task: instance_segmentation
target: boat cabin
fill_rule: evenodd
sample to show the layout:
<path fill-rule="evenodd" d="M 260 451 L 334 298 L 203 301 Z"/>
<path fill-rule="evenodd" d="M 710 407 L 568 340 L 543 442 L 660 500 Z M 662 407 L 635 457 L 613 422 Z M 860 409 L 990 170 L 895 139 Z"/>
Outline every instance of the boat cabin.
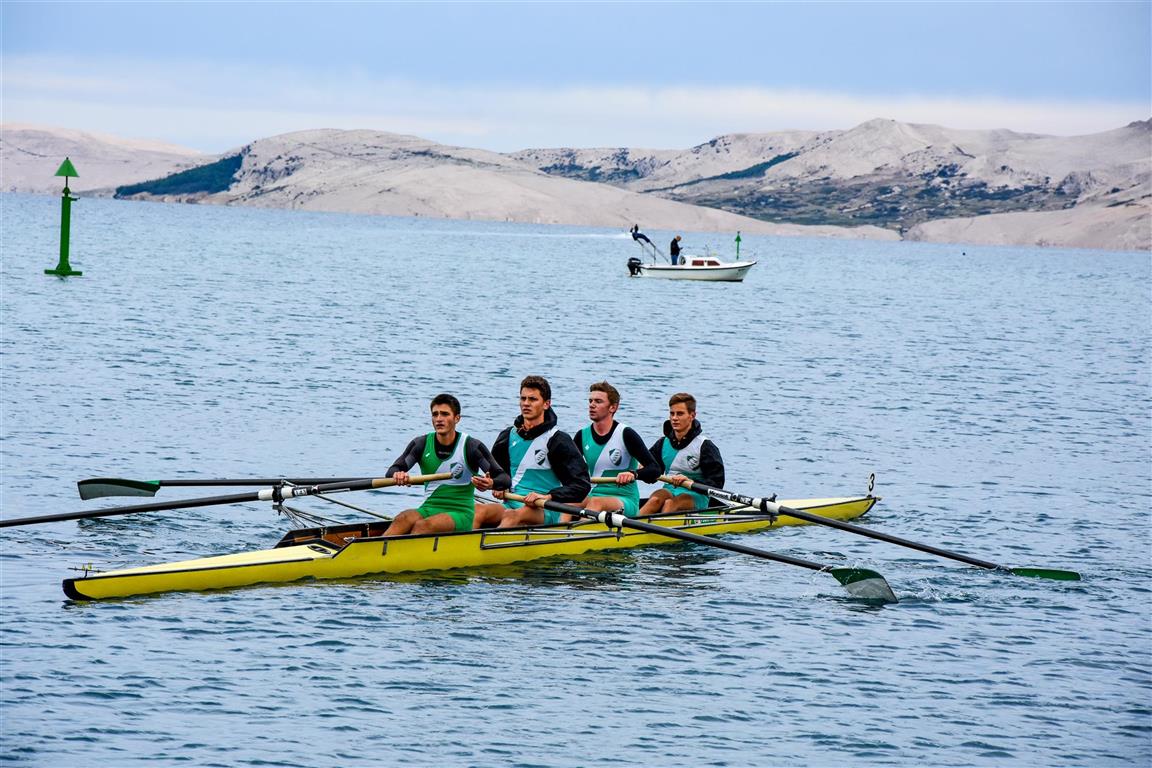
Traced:
<path fill-rule="evenodd" d="M 698 267 L 719 267 L 721 265 L 718 259 L 711 257 L 691 257 L 689 264 L 689 266 Z"/>

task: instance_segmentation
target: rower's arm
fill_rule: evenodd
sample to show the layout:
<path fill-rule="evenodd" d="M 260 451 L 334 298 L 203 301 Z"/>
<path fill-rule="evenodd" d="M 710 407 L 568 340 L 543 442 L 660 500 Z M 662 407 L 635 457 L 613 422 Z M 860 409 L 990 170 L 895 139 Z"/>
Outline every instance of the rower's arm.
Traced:
<path fill-rule="evenodd" d="M 725 469 L 721 455 L 717 447 L 709 440 L 705 440 L 701 446 L 700 469 L 702 476 L 701 483 L 717 488 L 723 488 L 725 479 Z"/>
<path fill-rule="evenodd" d="M 649 451 L 650 455 L 653 459 L 653 465 L 659 468 L 659 474 L 665 474 L 666 468 L 663 463 L 663 443 L 666 438 L 661 436 L 650 448 Z"/>
<path fill-rule="evenodd" d="M 469 437 L 466 447 L 466 459 L 473 472 L 484 472 L 493 479 L 493 490 L 508 490 L 511 486 L 511 478 L 507 472 L 496 460 L 493 455 L 484 444 L 475 438 Z"/>
<path fill-rule="evenodd" d="M 656 460 L 637 432 L 628 426 L 623 433 L 624 444 L 630 454 L 639 462 L 640 466 L 636 473 L 637 478 L 646 483 L 655 483 L 662 472 L 661 467 L 657 464 Z"/>
<path fill-rule="evenodd" d="M 498 466 L 503 467 L 510 467 L 509 444 L 511 428 L 505 428 L 498 436 L 491 449 L 491 453 Z"/>
<path fill-rule="evenodd" d="M 407 471 L 418 463 L 427 437 L 422 435 L 415 438 L 410 442 L 402 455 L 397 459 L 393 463 L 386 472 L 385 477 L 392 477 L 396 472 L 403 471 Z"/>
<path fill-rule="evenodd" d="M 550 439 L 548 447 L 549 458 L 553 471 L 564 485 L 550 490 L 548 494 L 554 502 L 567 503 L 579 503 L 589 495 L 592 488 L 586 461 L 570 436 L 563 432 L 558 432 Z"/>

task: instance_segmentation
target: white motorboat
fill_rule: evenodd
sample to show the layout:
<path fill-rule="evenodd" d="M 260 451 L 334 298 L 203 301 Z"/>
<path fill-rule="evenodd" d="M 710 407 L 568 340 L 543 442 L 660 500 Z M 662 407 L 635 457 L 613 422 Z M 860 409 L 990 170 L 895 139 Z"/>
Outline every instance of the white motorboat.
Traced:
<path fill-rule="evenodd" d="M 754 260 L 740 261 L 739 254 L 741 238 L 738 232 L 736 238 L 736 262 L 724 262 L 709 250 L 703 255 L 692 255 L 682 254 L 675 264 L 643 234 L 638 239 L 634 230 L 632 237 L 650 259 L 647 263 L 637 257 L 629 258 L 627 265 L 631 277 L 722 282 L 742 282 L 750 269 L 758 263 Z"/>
<path fill-rule="evenodd" d="M 729 282 L 741 282 L 752 267 L 756 265 L 758 261 L 723 262 L 713 256 L 690 256 L 685 257 L 679 264 L 644 263 L 636 257 L 629 259 L 628 265 L 631 276 L 667 279 Z"/>

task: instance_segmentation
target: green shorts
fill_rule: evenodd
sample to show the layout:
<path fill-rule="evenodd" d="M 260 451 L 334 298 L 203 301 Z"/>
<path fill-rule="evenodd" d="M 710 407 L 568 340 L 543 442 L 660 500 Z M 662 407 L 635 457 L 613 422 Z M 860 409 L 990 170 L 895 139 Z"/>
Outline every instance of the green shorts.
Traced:
<path fill-rule="evenodd" d="M 476 508 L 472 507 L 466 510 L 461 510 L 449 509 L 439 505 L 431 504 L 427 504 L 420 507 L 416 510 L 424 519 L 440 514 L 446 514 L 454 521 L 454 531 L 467 531 L 472 530 Z"/>

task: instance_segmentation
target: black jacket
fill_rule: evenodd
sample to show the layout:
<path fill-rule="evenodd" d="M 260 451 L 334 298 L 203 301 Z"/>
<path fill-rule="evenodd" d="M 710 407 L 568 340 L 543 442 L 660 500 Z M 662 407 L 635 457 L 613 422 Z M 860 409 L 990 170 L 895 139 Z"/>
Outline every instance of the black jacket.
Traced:
<path fill-rule="evenodd" d="M 553 500 L 562 503 L 577 503 L 587 497 L 592 488 L 585 460 L 570 436 L 562 431 L 557 431 L 548 441 L 548 455 L 552 469 L 562 485 L 547 492 Z M 545 433 L 557 425 L 557 419 L 553 410 L 549 408 L 545 412 L 543 423 L 529 430 L 523 430 L 523 416 L 517 416 L 513 426 L 502 431 L 494 442 L 492 452 L 496 462 L 512 471 L 509 454 L 509 440 L 512 429 L 516 429 L 521 438 L 531 440 Z"/>
<path fill-rule="evenodd" d="M 722 457 L 717 447 L 708 439 L 704 439 L 701 448 L 701 458 L 699 471 L 701 475 L 700 481 L 705 484 L 717 488 L 723 488 L 725 480 L 725 472 Z M 665 441 L 669 441 L 672 447 L 677 450 L 684 448 L 702 432 L 702 428 L 698 420 L 694 420 L 692 425 L 683 440 L 676 440 L 670 421 L 665 420 L 663 429 L 665 436 L 656 441 L 650 449 L 654 458 L 661 468 L 661 474 L 665 474 L 667 470 L 663 463 L 663 458 L 662 454 Z"/>

